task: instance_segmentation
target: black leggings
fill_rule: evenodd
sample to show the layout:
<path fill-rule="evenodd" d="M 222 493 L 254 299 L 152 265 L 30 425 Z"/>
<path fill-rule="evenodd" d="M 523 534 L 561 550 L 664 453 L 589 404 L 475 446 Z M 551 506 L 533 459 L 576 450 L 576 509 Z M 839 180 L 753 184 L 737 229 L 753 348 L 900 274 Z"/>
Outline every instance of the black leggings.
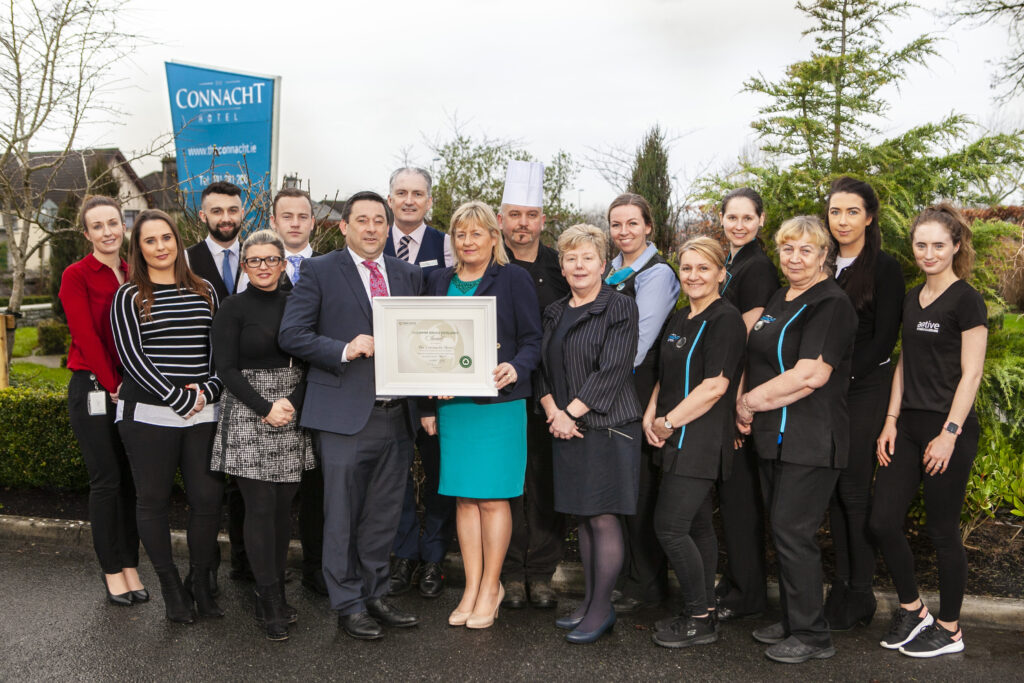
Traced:
<path fill-rule="evenodd" d="M 683 595 L 685 616 L 705 616 L 709 608 L 715 605 L 714 585 L 718 548 L 712 521 L 713 510 L 710 492 L 714 481 L 666 473 L 662 476 L 654 519 L 655 532 L 676 575 Z"/>
<path fill-rule="evenodd" d="M 851 385 L 848 397 L 850 428 L 849 454 L 846 468 L 840 471 L 839 479 L 829 507 L 830 530 L 835 555 L 836 579 L 849 585 L 853 590 L 866 591 L 871 589 L 876 563 L 875 549 L 870 539 L 868 528 L 871 504 L 871 489 L 876 463 L 876 441 L 884 423 L 891 378 L 891 370 L 888 365 L 880 367 L 867 376 Z"/>
<path fill-rule="evenodd" d="M 77 370 L 73 374 L 68 387 L 68 403 L 70 423 L 78 442 L 89 477 L 89 512 L 94 548 L 102 570 L 108 574 L 120 573 L 123 568 L 136 568 L 139 562 L 139 541 L 135 513 L 135 490 L 128 461 L 114 421 L 115 405 L 107 398 L 105 415 L 88 415 L 88 393 L 96 388 L 89 371 Z"/>
<path fill-rule="evenodd" d="M 187 539 L 191 565 L 208 568 L 219 549 L 217 544 L 224 479 L 222 473 L 210 471 L 210 455 L 217 422 L 211 422 L 185 427 L 165 427 L 136 422 L 129 417 L 119 422 L 119 429 L 131 466 L 136 488 L 138 531 L 156 572 L 174 569 L 168 514 L 175 474 L 180 467 L 188 505 Z"/>
<path fill-rule="evenodd" d="M 924 471 L 923 456 L 928 443 L 940 434 L 947 416 L 938 412 L 903 410 L 898 420 L 894 452 L 888 466 L 878 468 L 875 487 L 875 498 L 869 528 L 877 540 L 902 604 L 914 603 L 919 596 L 914 570 L 914 558 L 903 529 L 907 511 L 922 483 L 926 513 L 926 531 L 936 551 L 938 568 L 940 597 L 939 619 L 946 622 L 958 621 L 965 590 L 967 571 L 967 558 L 961 539 L 959 524 L 967 483 L 977 450 L 980 429 L 976 417 L 969 417 L 963 427 L 963 433 L 958 437 L 946 471 L 933 476 Z"/>
<path fill-rule="evenodd" d="M 269 585 L 279 580 L 285 571 L 288 549 L 290 540 L 291 508 L 292 501 L 299 488 L 299 482 L 289 483 L 279 483 L 234 477 L 245 503 L 244 540 L 249 562 L 258 585 Z"/>

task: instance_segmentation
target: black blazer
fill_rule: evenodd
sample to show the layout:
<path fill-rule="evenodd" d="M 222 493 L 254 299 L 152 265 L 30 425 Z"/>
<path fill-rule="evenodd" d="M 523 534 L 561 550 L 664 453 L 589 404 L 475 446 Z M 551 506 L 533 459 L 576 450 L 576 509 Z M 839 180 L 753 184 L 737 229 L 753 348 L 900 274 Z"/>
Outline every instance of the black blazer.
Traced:
<path fill-rule="evenodd" d="M 473 400 L 481 404 L 504 402 L 528 398 L 532 395 L 531 374 L 540 363 L 541 325 L 536 293 L 532 280 L 525 270 L 513 264 L 502 266 L 492 262 L 484 274 L 474 296 L 496 296 L 498 363 L 508 362 L 516 369 L 517 381 L 503 388 L 496 397 L 478 397 Z M 433 296 L 446 296 L 454 273 L 454 267 L 432 271 L 429 277 L 425 294 Z"/>
<path fill-rule="evenodd" d="M 638 310 L 634 301 L 603 284 L 600 291 L 588 310 L 566 333 L 563 349 L 564 369 L 569 394 L 583 402 L 591 410 L 581 418 L 587 426 L 597 428 L 613 427 L 641 419 L 642 411 L 631 376 L 639 335 Z M 546 360 L 547 348 L 570 299 L 570 295 L 551 304 L 545 311 L 541 358 Z M 547 367 L 546 361 L 538 375 L 536 395 L 538 400 L 553 391 L 553 368 Z"/>
<path fill-rule="evenodd" d="M 208 281 L 214 288 L 221 302 L 236 291 L 228 291 L 207 244 L 205 239 L 187 249 L 189 265 L 192 271 L 200 277 Z M 240 262 L 235 269 L 234 280 L 236 287 L 240 274 Z"/>

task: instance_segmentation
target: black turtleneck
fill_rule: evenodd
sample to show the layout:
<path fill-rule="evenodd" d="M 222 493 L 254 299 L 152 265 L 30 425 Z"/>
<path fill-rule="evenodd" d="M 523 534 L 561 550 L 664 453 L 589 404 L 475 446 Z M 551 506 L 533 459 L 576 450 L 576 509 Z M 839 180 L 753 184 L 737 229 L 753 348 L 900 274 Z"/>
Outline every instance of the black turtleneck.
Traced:
<path fill-rule="evenodd" d="M 280 288 L 270 291 L 264 291 L 250 284 L 242 293 L 227 298 L 218 311 L 213 323 L 212 337 L 217 371 L 227 388 L 239 399 L 259 415 L 266 416 L 270 412 L 273 402 L 260 396 L 241 373 L 242 369 L 268 369 L 288 367 L 299 362 L 282 351 L 278 345 L 277 338 L 288 293 Z M 287 398 L 298 412 L 305 390 L 305 383 L 301 381 Z"/>

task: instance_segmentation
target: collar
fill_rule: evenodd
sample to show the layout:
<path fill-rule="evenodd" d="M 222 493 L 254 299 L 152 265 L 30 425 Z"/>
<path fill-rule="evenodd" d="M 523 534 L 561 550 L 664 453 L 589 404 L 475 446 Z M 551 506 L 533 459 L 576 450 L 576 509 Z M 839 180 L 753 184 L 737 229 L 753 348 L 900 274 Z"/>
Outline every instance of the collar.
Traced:
<path fill-rule="evenodd" d="M 237 239 L 228 247 L 225 248 L 216 242 L 208 235 L 204 241 L 210 251 L 211 255 L 216 255 L 224 251 L 231 251 L 233 255 L 237 257 L 240 251 L 239 240 Z"/>
<path fill-rule="evenodd" d="M 364 259 L 354 252 L 350 247 L 346 247 L 346 250 L 356 265 L 365 267 L 362 262 L 369 259 Z M 372 259 L 372 262 L 376 263 L 381 270 L 385 269 L 384 256 L 382 252 L 376 259 Z"/>
<path fill-rule="evenodd" d="M 638 258 L 629 266 L 635 271 L 639 271 L 657 252 L 657 246 L 651 242 L 647 242 L 647 246 Z M 621 252 L 613 258 L 611 265 L 614 270 L 618 270 L 622 267 L 623 259 Z"/>
<path fill-rule="evenodd" d="M 425 222 L 421 222 L 420 226 L 407 235 L 413 242 L 421 245 L 427 226 Z M 402 237 L 406 235 L 394 224 L 391 229 L 392 238 L 396 247 L 396 249 Z"/>
<path fill-rule="evenodd" d="M 736 252 L 735 256 L 728 260 L 727 266 L 735 267 L 738 264 L 764 253 L 762 248 L 756 237 L 743 246 Z"/>
<path fill-rule="evenodd" d="M 106 266 L 96 258 L 92 252 L 91 252 L 82 259 L 87 266 L 92 270 L 98 272 Z M 127 261 L 119 258 L 119 269 L 127 274 L 128 268 Z"/>
<path fill-rule="evenodd" d="M 293 252 L 286 247 L 285 248 L 285 252 L 286 258 L 290 256 L 301 256 L 304 258 L 308 258 L 312 257 L 313 251 L 311 245 L 307 243 L 307 245 L 301 250 L 297 252 Z"/>

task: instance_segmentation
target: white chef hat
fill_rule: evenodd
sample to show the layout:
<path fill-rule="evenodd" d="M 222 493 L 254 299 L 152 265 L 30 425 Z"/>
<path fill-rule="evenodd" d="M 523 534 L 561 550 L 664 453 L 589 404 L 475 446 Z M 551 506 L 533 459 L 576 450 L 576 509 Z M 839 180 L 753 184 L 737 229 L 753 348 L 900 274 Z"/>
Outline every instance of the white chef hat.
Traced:
<path fill-rule="evenodd" d="M 532 162 L 512 160 L 508 165 L 502 200 L 502 204 L 539 208 L 543 206 L 543 192 L 544 164 L 539 162 Z"/>

